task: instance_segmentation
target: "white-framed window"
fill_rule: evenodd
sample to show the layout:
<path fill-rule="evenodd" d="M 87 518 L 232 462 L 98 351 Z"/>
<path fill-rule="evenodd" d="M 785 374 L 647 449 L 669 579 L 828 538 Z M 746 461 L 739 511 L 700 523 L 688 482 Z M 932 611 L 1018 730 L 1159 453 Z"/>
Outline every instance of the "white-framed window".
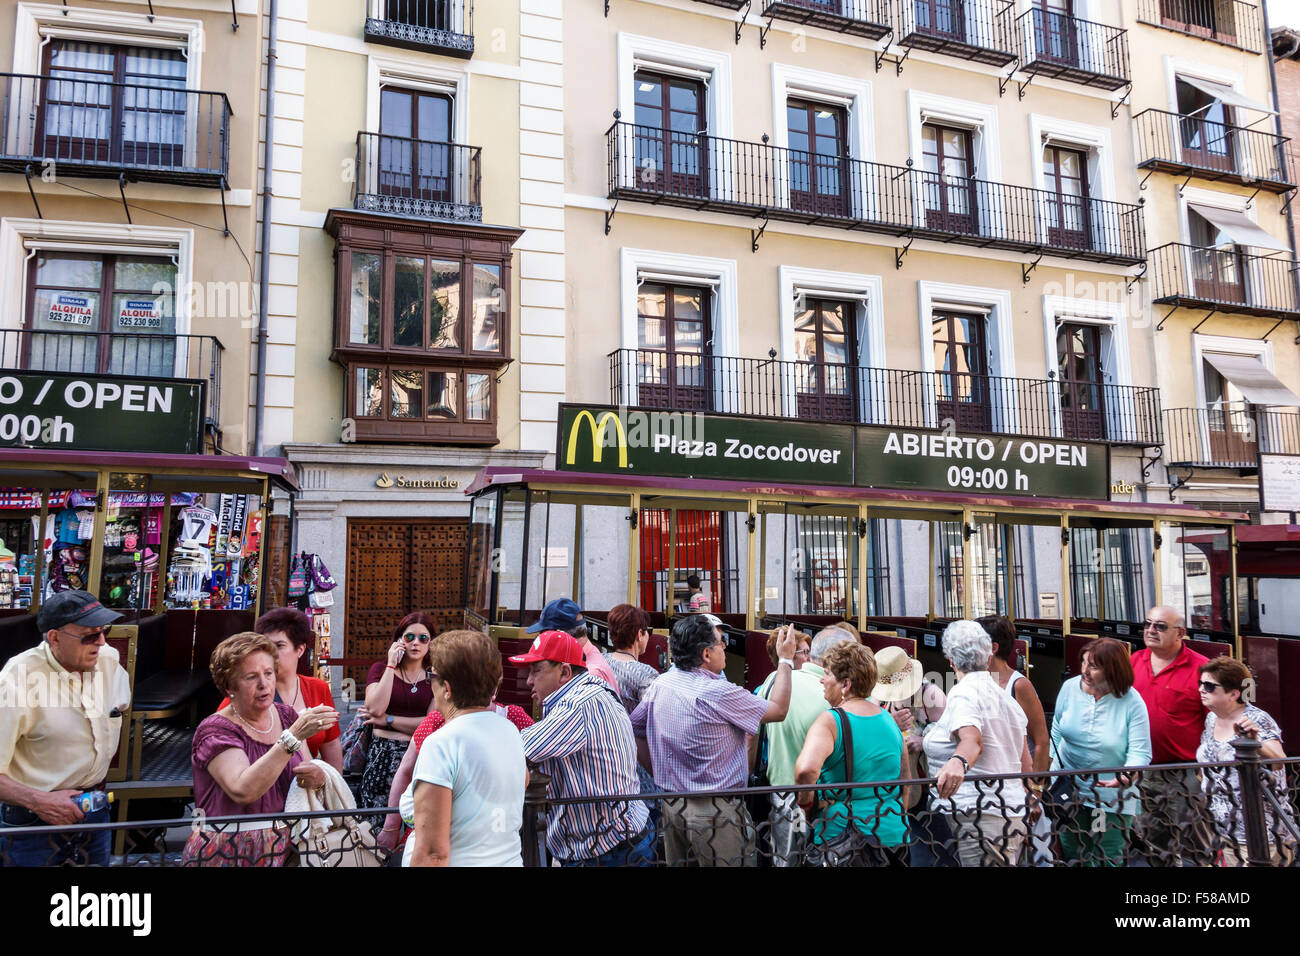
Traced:
<path fill-rule="evenodd" d="M 1115 252 L 1120 253 L 1129 234 L 1123 211 L 1115 204 L 1114 157 L 1109 129 L 1039 114 L 1030 114 L 1030 143 L 1033 186 L 1047 194 L 1037 206 L 1040 237 L 1050 246 Z"/>
<path fill-rule="evenodd" d="M 1248 304 L 1265 304 L 1289 298 L 1289 266 L 1285 260 L 1290 258 L 1289 245 L 1257 221 L 1257 209 L 1248 196 L 1184 186 L 1179 192 L 1178 205 L 1186 295 L 1218 302 Z"/>
<path fill-rule="evenodd" d="M 1014 433 L 1020 420 L 1013 389 L 1005 387 L 1003 380 L 1015 376 L 1013 321 L 1010 290 L 967 286 L 921 280 L 918 284 L 922 366 L 925 377 L 926 427 L 941 427 L 945 419 L 953 419 L 960 430 Z"/>
<path fill-rule="evenodd" d="M 615 375 L 621 384 L 619 402 L 630 405 L 671 403 L 679 410 L 731 411 L 736 398 L 735 391 L 723 389 L 728 362 L 738 359 L 739 327 L 737 261 L 663 251 L 625 248 L 620 252 L 621 361 Z"/>
<path fill-rule="evenodd" d="M 1248 400 L 1238 387 L 1213 364 L 1212 357 L 1222 355 L 1256 361 L 1270 374 L 1274 372 L 1274 355 L 1271 341 L 1199 334 L 1192 335 L 1193 380 L 1198 409 L 1210 409 L 1227 404 L 1243 404 Z"/>
<path fill-rule="evenodd" d="M 449 128 L 455 144 L 469 144 L 469 115 L 470 75 L 468 71 L 412 58 L 399 57 L 385 54 L 370 54 L 367 59 L 367 83 L 366 130 L 378 132 L 382 129 L 385 89 L 402 89 L 446 98 L 452 101 L 451 115 Z"/>
<path fill-rule="evenodd" d="M 1169 112 L 1178 116 L 1170 119 L 1171 128 L 1161 134 L 1186 162 L 1196 167 L 1238 172 L 1243 178 L 1283 179 L 1284 171 L 1279 168 L 1275 149 L 1267 129 L 1260 129 L 1258 134 L 1235 135 L 1228 127 L 1251 128 L 1273 112 L 1266 89 L 1253 96 L 1249 94 L 1243 74 L 1198 61 L 1167 56 L 1163 59 Z"/>
<path fill-rule="evenodd" d="M 733 125 L 730 54 L 719 51 L 619 32 L 617 39 L 617 78 L 619 182 L 625 189 L 639 185 L 669 195 L 705 198 L 711 195 L 725 195 L 731 187 L 736 158 L 724 141 L 732 139 Z"/>
<path fill-rule="evenodd" d="M 773 145 L 781 150 L 777 178 L 777 203 L 837 217 L 872 218 L 873 191 L 870 187 L 867 163 L 874 162 L 873 108 L 871 83 L 856 78 L 774 63 L 772 67 L 773 95 Z"/>
<path fill-rule="evenodd" d="M 917 220 L 942 231 L 995 236 L 1003 222 L 1000 190 L 979 187 L 978 181 L 1000 182 L 1002 176 L 997 113 L 994 105 L 963 100 L 913 89 L 908 91 L 909 149 L 914 187 L 914 214 Z"/>
<path fill-rule="evenodd" d="M 32 219 L 0 218 L 0 285 L 15 291 L 16 309 L 6 311 L 0 322 L 1 361 L 8 367 L 95 373 L 99 372 L 156 377 L 206 377 L 206 371 L 196 375 L 199 348 L 181 337 L 191 332 L 190 291 L 193 286 L 193 229 Z"/>
<path fill-rule="evenodd" d="M 1290 451 L 1295 439 L 1267 406 L 1300 407 L 1300 397 L 1275 376 L 1272 341 L 1192 334 L 1193 378 L 1199 412 L 1197 417 L 1204 460 L 1234 462 L 1255 460 L 1257 452 Z M 1288 412 L 1284 421 L 1293 417 Z"/>
<path fill-rule="evenodd" d="M 778 270 L 780 325 L 780 357 L 786 363 L 782 386 L 782 414 L 791 417 L 851 420 L 885 424 L 889 419 L 887 379 L 891 373 L 885 368 L 883 277 L 782 265 Z"/>
<path fill-rule="evenodd" d="M 1132 384 L 1126 309 L 1122 302 L 1043 295 L 1045 359 L 1050 379 L 1057 383 L 1048 408 L 1053 434 L 1076 440 L 1130 441 L 1142 436 L 1147 415 Z"/>

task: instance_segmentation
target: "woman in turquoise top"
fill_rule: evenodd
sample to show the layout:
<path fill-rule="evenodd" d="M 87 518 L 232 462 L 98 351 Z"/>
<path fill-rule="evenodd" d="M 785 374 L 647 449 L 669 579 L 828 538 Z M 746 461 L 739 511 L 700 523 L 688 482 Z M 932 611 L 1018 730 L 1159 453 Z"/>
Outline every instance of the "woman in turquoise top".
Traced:
<path fill-rule="evenodd" d="M 866 699 L 878 677 L 873 653 L 860 644 L 846 642 L 835 645 L 825 654 L 822 682 L 826 700 L 835 710 L 820 715 L 811 727 L 795 765 L 796 784 L 888 781 L 908 778 L 908 764 L 902 735 L 891 714 Z M 908 840 L 905 810 L 907 802 L 906 786 L 820 791 L 824 807 L 811 832 L 815 844 L 831 844 L 851 825 L 887 851 L 871 862 L 902 865 L 902 852 Z M 851 760 L 846 760 L 844 740 L 846 735 L 842 721 L 847 721 L 852 744 Z M 813 790 L 799 793 L 799 804 L 808 809 L 814 802 Z"/>
<path fill-rule="evenodd" d="M 1057 699 L 1051 730 L 1052 770 L 1086 770 L 1110 767 L 1150 765 L 1152 756 L 1149 718 L 1145 704 L 1133 686 L 1134 674 L 1127 646 L 1111 638 L 1096 638 L 1083 649 L 1081 675 L 1064 683 Z M 1129 780 L 1112 774 L 1073 777 L 1073 795 L 1066 808 L 1059 835 L 1064 859 L 1088 865 L 1123 866 L 1127 838 L 1134 815 L 1140 811 L 1140 801 Z"/>

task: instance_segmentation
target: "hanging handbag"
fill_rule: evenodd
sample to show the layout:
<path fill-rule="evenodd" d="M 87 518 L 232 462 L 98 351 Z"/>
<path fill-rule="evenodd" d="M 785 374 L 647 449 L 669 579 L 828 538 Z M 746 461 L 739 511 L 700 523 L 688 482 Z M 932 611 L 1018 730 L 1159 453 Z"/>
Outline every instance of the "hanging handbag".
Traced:
<path fill-rule="evenodd" d="M 288 598 L 299 599 L 307 594 L 308 588 L 309 576 L 300 554 L 294 558 L 290 572 L 287 590 Z"/>
<path fill-rule="evenodd" d="M 322 591 L 313 589 L 308 596 L 308 603 L 310 607 L 318 609 L 328 608 L 334 606 L 334 601 L 332 591 L 328 590 Z"/>
<path fill-rule="evenodd" d="M 318 554 L 311 554 L 310 559 L 310 570 L 313 588 L 316 591 L 327 592 L 333 590 L 337 584 L 325 563 Z"/>
<path fill-rule="evenodd" d="M 885 850 L 877 837 L 862 833 L 856 826 L 852 816 L 852 790 L 844 790 L 842 796 L 850 817 L 842 833 L 830 841 L 809 843 L 806 856 L 807 865 L 817 867 L 871 867 L 889 865 Z M 844 709 L 837 706 L 832 712 L 839 726 L 844 746 L 846 774 L 845 783 L 854 783 L 852 733 Z"/>
<path fill-rule="evenodd" d="M 748 779 L 748 788 L 766 787 L 771 785 L 768 773 L 768 743 L 766 734 L 767 724 L 761 724 L 757 739 L 756 757 Z M 771 794 L 767 793 L 748 794 L 744 799 L 745 804 L 755 825 L 760 825 L 768 819 L 772 809 Z M 775 680 L 768 686 L 768 695 L 762 695 L 762 699 L 768 700 Z"/>
<path fill-rule="evenodd" d="M 388 852 L 380 848 L 369 824 L 358 820 L 357 815 L 345 815 L 299 819 L 293 825 L 291 831 L 300 867 L 379 867 L 384 865 Z M 355 799 L 340 773 L 317 758 L 314 762 L 325 774 L 327 783 L 319 790 L 304 789 L 295 780 L 286 798 L 285 815 L 325 810 L 356 811 Z"/>
<path fill-rule="evenodd" d="M 373 727 L 359 712 L 353 719 L 341 737 L 340 744 L 343 755 L 343 769 L 345 773 L 360 774 L 364 771 L 368 755 L 368 749 L 373 736 Z"/>

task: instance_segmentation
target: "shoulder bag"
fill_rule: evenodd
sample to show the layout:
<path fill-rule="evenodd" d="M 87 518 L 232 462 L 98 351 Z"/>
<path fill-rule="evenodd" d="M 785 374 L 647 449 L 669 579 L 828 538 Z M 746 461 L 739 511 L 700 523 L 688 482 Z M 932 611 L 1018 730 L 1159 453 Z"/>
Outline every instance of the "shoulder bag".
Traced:
<path fill-rule="evenodd" d="M 850 818 L 841 834 L 829 842 L 810 843 L 807 852 L 808 865 L 818 867 L 867 867 L 884 866 L 889 863 L 885 851 L 877 836 L 861 833 L 852 817 L 851 797 L 854 791 L 846 789 L 842 793 Z M 852 731 L 846 713 L 841 706 L 833 710 L 840 731 L 845 753 L 846 783 L 854 783 Z"/>

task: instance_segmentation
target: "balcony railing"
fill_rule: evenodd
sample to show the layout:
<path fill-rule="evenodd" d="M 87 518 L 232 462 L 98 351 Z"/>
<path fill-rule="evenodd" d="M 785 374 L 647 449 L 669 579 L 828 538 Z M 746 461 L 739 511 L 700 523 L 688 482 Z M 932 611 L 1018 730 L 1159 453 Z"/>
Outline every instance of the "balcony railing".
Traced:
<path fill-rule="evenodd" d="M 1003 67 L 1016 58 L 1017 50 L 1014 0 L 892 0 L 892 23 L 901 46 L 933 52 Z"/>
<path fill-rule="evenodd" d="M 975 179 L 952 179 L 930 172 L 693 133 L 666 132 L 658 128 L 615 121 L 607 133 L 609 196 L 830 226 L 1022 251 L 1045 251 L 1073 258 L 1133 265 L 1145 258 L 1141 209 L 1135 205 L 1081 197 Z"/>
<path fill-rule="evenodd" d="M 471 222 L 482 222 L 481 189 L 481 147 L 427 141 L 360 131 L 357 138 L 356 177 L 354 192 L 354 209 L 409 217 Z"/>
<path fill-rule="evenodd" d="M 1149 251 L 1149 258 L 1153 271 L 1153 302 L 1181 307 L 1212 308 L 1219 311 L 1268 316 L 1300 312 L 1296 291 L 1295 272 L 1297 265 L 1293 259 L 1251 255 L 1231 249 L 1204 248 L 1178 243 L 1170 243 Z"/>
<path fill-rule="evenodd" d="M 858 36 L 872 40 L 878 39 L 890 32 L 889 6 L 890 0 L 764 0 L 762 15 L 770 19 L 776 19 L 814 26 L 841 33 Z"/>
<path fill-rule="evenodd" d="M 914 371 L 651 350 L 619 349 L 609 355 L 612 404 L 762 417 L 916 428 L 940 428 L 950 418 L 961 431 L 1094 441 L 1120 445 L 1155 446 L 1161 444 L 1159 396 L 1154 388 L 951 373 Z"/>
<path fill-rule="evenodd" d="M 1017 18 L 1020 68 L 1024 72 L 1110 90 L 1118 89 L 1128 84 L 1130 74 L 1127 32 L 1120 28 L 1084 20 L 1036 5 Z"/>
<path fill-rule="evenodd" d="M 365 24 L 365 38 L 370 41 L 393 46 L 439 53 L 460 58 L 471 58 L 474 52 L 473 19 L 473 0 L 369 0 L 370 12 Z"/>
<path fill-rule="evenodd" d="M 1263 406 L 1246 403 L 1224 403 L 1205 408 L 1187 408 L 1169 409 L 1165 411 L 1166 460 L 1170 466 L 1257 468 L 1259 453 L 1300 455 L 1300 408 L 1279 406 Z"/>
<path fill-rule="evenodd" d="M 1138 0 L 1138 18 L 1140 22 L 1231 45 L 1256 53 L 1263 52 L 1261 18 L 1258 6 L 1241 0 Z"/>
<path fill-rule="evenodd" d="M 97 81 L 63 76 L 0 74 L 0 171 L 23 172 L 31 165 L 39 175 L 48 161 L 56 172 L 80 176 L 115 178 L 124 173 L 132 180 L 203 186 L 226 186 L 228 169 L 230 105 L 225 94 L 170 87 Z"/>
<path fill-rule="evenodd" d="M 11 369 L 82 374 L 110 374 L 147 378 L 179 378 L 206 381 L 206 425 L 218 428 L 220 419 L 222 342 L 214 336 L 187 334 L 152 334 L 38 331 L 27 329 L 2 329 L 0 333 L 0 366 Z"/>
<path fill-rule="evenodd" d="M 1287 145 L 1290 139 L 1260 130 L 1254 130 L 1150 108 L 1134 116 L 1140 168 L 1150 168 L 1179 175 L 1194 174 L 1202 179 L 1230 181 L 1282 193 L 1296 187 Z"/>

